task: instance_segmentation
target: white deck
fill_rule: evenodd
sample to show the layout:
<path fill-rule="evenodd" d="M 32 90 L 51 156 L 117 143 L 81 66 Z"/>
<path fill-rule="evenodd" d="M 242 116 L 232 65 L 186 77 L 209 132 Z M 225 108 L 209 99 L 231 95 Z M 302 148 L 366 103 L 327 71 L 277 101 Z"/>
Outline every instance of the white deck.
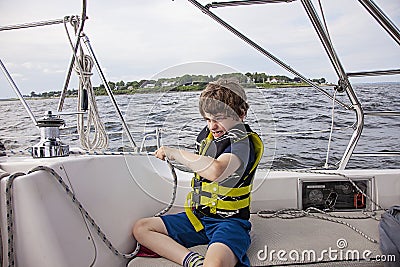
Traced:
<path fill-rule="evenodd" d="M 353 230 L 344 225 L 323 220 L 307 217 L 292 219 L 271 218 L 269 219 L 261 218 L 256 215 L 252 215 L 251 220 L 253 226 L 252 235 L 252 243 L 248 253 L 251 262 L 251 266 L 269 266 L 303 264 L 320 264 L 317 266 L 352 266 L 384 266 L 380 263 L 363 259 L 363 254 L 368 255 L 369 259 L 375 259 L 376 255 L 380 255 L 379 244 L 369 241 Z M 379 240 L 378 225 L 378 221 L 371 219 L 356 220 L 352 219 L 340 219 L 350 224 L 374 239 Z M 139 257 L 132 260 L 127 266 L 131 267 L 160 266 L 181 266 L 165 259 L 159 258 L 147 258 Z M 363 215 L 359 212 L 344 212 L 340 213 L 333 213 L 335 215 L 358 216 Z M 192 249 L 204 255 L 207 246 L 199 246 Z M 346 248 L 340 244 L 347 242 Z"/>

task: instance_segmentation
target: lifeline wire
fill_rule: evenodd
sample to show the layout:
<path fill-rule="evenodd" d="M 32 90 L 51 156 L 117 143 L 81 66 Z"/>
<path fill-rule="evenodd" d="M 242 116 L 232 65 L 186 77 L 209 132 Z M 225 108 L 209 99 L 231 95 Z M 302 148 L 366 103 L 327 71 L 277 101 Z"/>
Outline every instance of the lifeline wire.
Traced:
<path fill-rule="evenodd" d="M 329 168 L 328 163 L 329 159 L 329 155 L 332 137 L 333 130 L 334 126 L 334 111 L 336 98 L 336 94 L 338 90 L 338 88 L 336 88 L 333 95 L 332 114 L 332 116 L 330 132 L 327 150 L 325 163 L 324 168 Z M 331 40 L 331 39 L 327 25 L 325 14 L 322 5 L 321 0 L 318 0 L 320 10 L 323 20 L 325 31 L 329 42 L 332 43 Z"/>
<path fill-rule="evenodd" d="M 329 137 L 327 150 L 325 163 L 324 168 L 328 168 L 329 155 L 331 144 L 332 137 L 334 125 L 334 114 L 335 104 L 336 94 L 338 90 L 336 88 L 335 91 L 333 95 L 333 100 L 332 109 L 331 114 L 332 112 L 331 119 L 331 125 Z"/>

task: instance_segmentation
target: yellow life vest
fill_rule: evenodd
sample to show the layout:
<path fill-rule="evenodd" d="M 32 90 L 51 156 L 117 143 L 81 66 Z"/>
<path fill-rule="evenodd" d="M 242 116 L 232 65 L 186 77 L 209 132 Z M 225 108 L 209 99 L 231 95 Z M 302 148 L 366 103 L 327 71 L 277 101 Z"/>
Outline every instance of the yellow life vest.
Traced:
<path fill-rule="evenodd" d="M 204 215 L 218 218 L 237 217 L 241 211 L 246 210 L 249 214 L 250 208 L 252 182 L 256 168 L 258 165 L 262 156 L 264 148 L 262 141 L 259 136 L 246 125 L 246 132 L 241 136 L 237 136 L 229 142 L 229 144 L 241 141 L 247 138 L 253 143 L 255 155 L 255 160 L 248 173 L 238 178 L 238 183 L 234 186 L 226 186 L 222 185 L 225 180 L 218 182 L 212 182 L 202 178 L 196 173 L 191 181 L 192 190 L 187 196 L 185 204 L 185 212 L 197 232 L 205 228 L 194 212 L 195 209 L 198 212 L 199 207 L 207 208 L 207 212 Z M 201 142 L 199 150 L 199 155 L 205 155 L 211 144 L 214 140 L 212 134 L 208 133 L 207 137 Z M 223 214 L 223 216 L 218 215 Z"/>

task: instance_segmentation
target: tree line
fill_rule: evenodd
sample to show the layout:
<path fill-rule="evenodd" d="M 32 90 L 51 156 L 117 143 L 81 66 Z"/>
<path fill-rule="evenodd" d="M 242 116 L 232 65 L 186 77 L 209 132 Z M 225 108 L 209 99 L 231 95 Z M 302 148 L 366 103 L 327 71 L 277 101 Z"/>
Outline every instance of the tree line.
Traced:
<path fill-rule="evenodd" d="M 202 90 L 208 82 L 218 80 L 219 78 L 232 79 L 236 80 L 247 88 L 252 87 L 267 88 L 285 86 L 305 86 L 298 77 L 291 78 L 281 75 L 267 75 L 266 73 L 248 72 L 244 74 L 240 73 L 219 74 L 215 76 L 211 75 L 193 75 L 187 74 L 179 77 L 171 78 L 164 78 L 126 82 L 121 80 L 117 82 L 109 81 L 108 85 L 114 94 L 126 94 L 141 93 L 161 91 L 185 91 Z M 53 91 L 38 93 L 32 91 L 28 97 L 58 97 L 61 95 L 61 91 Z M 96 95 L 107 95 L 105 84 L 101 84 L 98 86 L 94 86 L 93 88 Z M 70 89 L 66 91 L 66 96 L 78 96 L 78 89 Z M 326 83 L 325 78 L 321 78 L 317 79 L 312 79 L 313 82 L 320 84 Z"/>

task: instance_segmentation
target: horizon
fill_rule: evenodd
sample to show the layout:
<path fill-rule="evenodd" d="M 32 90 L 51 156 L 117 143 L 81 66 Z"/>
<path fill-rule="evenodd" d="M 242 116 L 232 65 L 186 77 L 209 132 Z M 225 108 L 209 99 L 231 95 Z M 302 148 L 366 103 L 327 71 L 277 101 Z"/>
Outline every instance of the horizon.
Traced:
<path fill-rule="evenodd" d="M 377 81 L 373 82 L 360 82 L 352 83 L 352 85 L 359 86 L 357 85 L 362 85 L 383 84 L 400 84 L 400 81 Z M 17 95 L 6 98 L 4 98 L 0 97 L 0 101 L 19 101 L 19 99 Z M 256 88 L 259 90 L 269 90 L 280 89 L 284 89 L 285 87 L 281 87 L 277 86 L 278 87 L 270 88 Z M 23 97 L 28 99 L 37 98 L 42 98 L 41 96 L 37 97 L 32 97 L 27 94 L 23 94 Z M 41 94 L 45 93 L 56 92 L 62 92 L 60 91 L 53 91 L 49 90 L 51 91 L 35 92 L 36 93 Z M 328 82 L 325 86 L 332 86 L 336 84 L 333 84 Z M 42 97 L 45 98 L 58 98 L 61 96 L 55 96 L 53 97 Z M 93 86 L 93 88 L 99 88 L 101 84 L 97 85 L 99 86 Z M 69 97 L 73 97 L 71 98 L 78 97 L 76 95 L 68 96 Z M 106 96 L 107 98 L 107 95 L 99 95 L 95 97 Z M 73 88 L 68 89 L 71 90 L 77 90 L 79 89 Z M 246 89 L 255 89 L 253 88 L 243 88 Z M 288 89 L 293 87 L 287 87 L 285 88 Z M 159 93 L 157 92 L 148 92 L 151 93 Z M 307 86 L 302 86 L 305 87 L 309 87 Z M 125 94 L 120 94 L 123 95 Z"/>

